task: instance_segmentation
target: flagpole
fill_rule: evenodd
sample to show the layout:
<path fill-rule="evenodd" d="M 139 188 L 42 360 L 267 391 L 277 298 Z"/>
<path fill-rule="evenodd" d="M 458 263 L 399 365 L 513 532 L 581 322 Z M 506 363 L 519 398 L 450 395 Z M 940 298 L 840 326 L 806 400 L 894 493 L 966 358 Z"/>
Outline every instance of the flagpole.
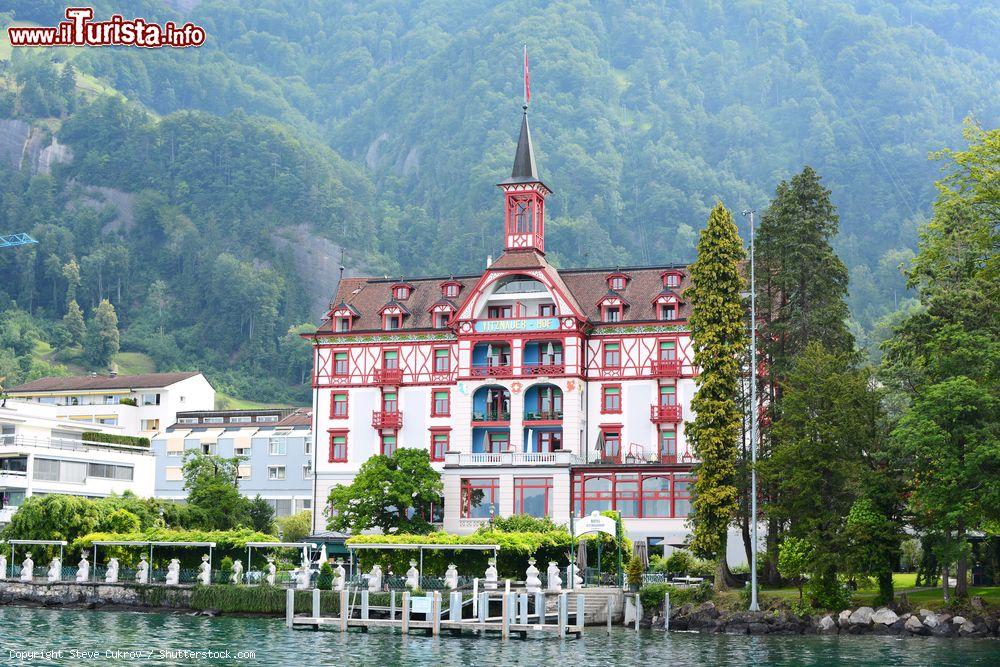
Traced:
<path fill-rule="evenodd" d="M 750 258 L 750 295 L 751 315 L 750 338 L 750 364 L 751 368 L 750 405 L 751 414 L 750 427 L 751 462 L 751 509 L 750 513 L 752 550 L 751 555 L 751 598 L 749 611 L 759 611 L 757 570 L 758 532 L 757 505 L 757 478 L 756 474 L 758 435 L 757 376 L 756 334 L 756 304 L 754 231 L 754 220 L 755 210 L 750 209 L 742 212 L 744 216 L 749 216 Z"/>

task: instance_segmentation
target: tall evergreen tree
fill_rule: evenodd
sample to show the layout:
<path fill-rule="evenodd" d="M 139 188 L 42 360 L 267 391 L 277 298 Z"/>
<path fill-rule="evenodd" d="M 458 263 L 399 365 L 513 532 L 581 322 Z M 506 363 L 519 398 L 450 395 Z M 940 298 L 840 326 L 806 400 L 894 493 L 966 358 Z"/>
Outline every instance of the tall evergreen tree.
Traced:
<path fill-rule="evenodd" d="M 760 361 L 768 371 L 761 377 L 760 397 L 768 412 L 760 432 L 760 458 L 766 458 L 770 447 L 770 428 L 782 418 L 782 387 L 796 361 L 796 357 L 812 342 L 818 343 L 832 354 L 850 353 L 854 342 L 846 324 L 849 313 L 847 304 L 848 270 L 830 245 L 838 230 L 839 219 L 828 190 L 821 185 L 819 175 L 807 165 L 801 173 L 777 185 L 775 196 L 763 215 L 755 250 L 758 301 Z M 778 583 L 777 557 L 782 525 L 773 515 L 767 529 L 768 578 L 771 583 Z M 762 490 L 768 503 L 774 500 L 774 489 L 765 486 Z"/>
<path fill-rule="evenodd" d="M 692 287 L 686 292 L 692 307 L 690 319 L 695 365 L 701 370 L 695 380 L 698 388 L 691 405 L 696 418 L 687 424 L 687 437 L 700 461 L 695 487 L 692 549 L 719 562 L 715 586 L 722 589 L 733 582 L 725 559 L 727 531 L 737 515 L 736 460 L 742 421 L 737 404 L 746 327 L 741 293 L 745 288 L 739 265 L 746 255 L 731 213 L 719 202 L 710 214 L 707 225 L 700 235 L 697 260 L 691 265 Z"/>
<path fill-rule="evenodd" d="M 73 345 L 80 345 L 83 341 L 86 332 L 86 328 L 82 310 L 74 299 L 69 301 L 66 314 L 64 316 L 62 322 L 69 333 L 70 339 Z"/>
<path fill-rule="evenodd" d="M 118 319 L 114 307 L 108 300 L 104 298 L 95 310 L 87 327 L 84 347 L 88 361 L 96 368 L 108 368 L 118 352 L 120 344 L 118 326 Z"/>

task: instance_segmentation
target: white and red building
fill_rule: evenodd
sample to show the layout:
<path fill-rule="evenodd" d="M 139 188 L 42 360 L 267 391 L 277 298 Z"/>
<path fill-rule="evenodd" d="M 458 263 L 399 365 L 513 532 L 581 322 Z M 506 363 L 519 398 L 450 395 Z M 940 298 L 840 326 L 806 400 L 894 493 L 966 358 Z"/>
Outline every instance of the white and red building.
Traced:
<path fill-rule="evenodd" d="M 647 538 L 654 549 L 684 543 L 691 500 L 693 459 L 684 434 L 695 386 L 684 292 L 690 280 L 685 266 L 597 269 L 557 269 L 546 260 L 544 242 L 546 185 L 539 179 L 525 112 L 511 177 L 503 181 L 505 252 L 480 274 L 409 279 L 345 278 L 340 283 L 330 311 L 315 336 L 316 507 L 322 507 L 332 486 L 350 481 L 366 458 L 402 447 L 424 448 L 442 473 L 445 492 L 438 518 L 447 532 L 471 532 L 493 515 L 534 514 L 568 524 L 572 508 L 578 517 L 596 510 L 619 509 L 631 539 Z M 742 548 L 730 549 L 734 563 L 741 559 Z M 325 527 L 317 512 L 317 528 Z"/>

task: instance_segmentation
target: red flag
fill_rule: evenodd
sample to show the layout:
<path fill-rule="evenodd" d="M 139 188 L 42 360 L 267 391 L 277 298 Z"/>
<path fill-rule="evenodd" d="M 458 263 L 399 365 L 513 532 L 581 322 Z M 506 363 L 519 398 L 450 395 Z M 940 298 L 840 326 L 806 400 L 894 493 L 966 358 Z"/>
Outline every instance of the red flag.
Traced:
<path fill-rule="evenodd" d="M 530 102 L 530 78 L 528 58 L 527 49 L 525 44 L 524 49 L 524 105 L 527 107 Z"/>

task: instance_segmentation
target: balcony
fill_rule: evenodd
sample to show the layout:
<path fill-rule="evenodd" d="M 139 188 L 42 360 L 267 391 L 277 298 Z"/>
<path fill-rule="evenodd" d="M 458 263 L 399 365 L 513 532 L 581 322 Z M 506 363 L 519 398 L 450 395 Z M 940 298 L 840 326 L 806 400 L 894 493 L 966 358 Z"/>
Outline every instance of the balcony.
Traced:
<path fill-rule="evenodd" d="M 380 369 L 375 369 L 372 376 L 374 384 L 378 386 L 397 386 L 402 383 L 403 372 L 401 368 L 382 368 Z"/>
<path fill-rule="evenodd" d="M 374 411 L 372 418 L 372 427 L 378 430 L 389 429 L 397 430 L 402 428 L 403 422 L 402 411 Z"/>
<path fill-rule="evenodd" d="M 662 359 L 651 361 L 651 376 L 659 378 L 680 378 L 682 374 L 682 364 L 681 360 L 675 359 Z"/>
<path fill-rule="evenodd" d="M 565 373 L 565 363 L 554 363 L 532 362 L 523 364 L 523 374 L 526 376 L 543 376 L 560 375 Z"/>
<path fill-rule="evenodd" d="M 509 423 L 510 419 L 510 412 L 492 409 L 488 409 L 484 411 L 473 412 L 472 417 L 472 423 Z"/>
<path fill-rule="evenodd" d="M 597 459 L 591 463 L 598 464 L 609 464 L 613 465 L 630 464 L 643 464 L 647 465 L 668 464 L 676 464 L 680 463 L 689 464 L 693 461 L 689 453 L 679 457 L 676 453 L 662 453 L 654 450 L 648 451 L 646 447 L 631 442 L 624 451 L 620 450 L 612 454 L 604 451 L 600 452 Z"/>
<path fill-rule="evenodd" d="M 665 423 L 678 423 L 682 421 L 682 411 L 680 405 L 661 405 L 655 404 L 651 406 L 650 417 L 651 421 L 656 424 Z"/>
<path fill-rule="evenodd" d="M 471 453 L 447 452 L 445 456 L 446 466 L 504 466 L 527 465 L 565 465 L 578 464 L 582 462 L 580 458 L 568 450 L 560 450 L 553 452 L 517 452 Z"/>
<path fill-rule="evenodd" d="M 523 420 L 526 424 L 533 422 L 546 422 L 561 421 L 563 418 L 563 412 L 560 410 L 550 410 L 548 411 L 533 411 L 525 412 Z"/>
<path fill-rule="evenodd" d="M 474 377 L 513 377 L 513 366 L 507 365 L 474 364 L 470 369 L 470 375 Z"/>

